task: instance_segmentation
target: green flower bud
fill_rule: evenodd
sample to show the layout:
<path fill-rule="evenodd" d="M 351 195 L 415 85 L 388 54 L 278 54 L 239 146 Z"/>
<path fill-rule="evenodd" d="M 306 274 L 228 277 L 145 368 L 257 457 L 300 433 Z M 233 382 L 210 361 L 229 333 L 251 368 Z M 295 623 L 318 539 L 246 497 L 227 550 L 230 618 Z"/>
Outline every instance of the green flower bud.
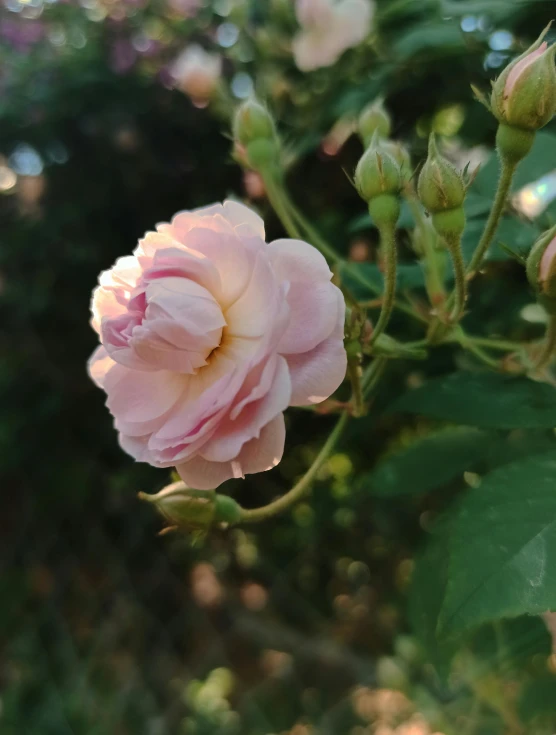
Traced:
<path fill-rule="evenodd" d="M 250 98 L 240 105 L 235 114 L 233 125 L 233 135 L 235 140 L 245 146 L 259 140 L 272 140 L 276 138 L 276 132 L 274 122 L 267 109 L 253 98 Z"/>
<path fill-rule="evenodd" d="M 535 131 L 545 126 L 552 118 L 556 112 L 556 69 L 554 61 L 556 46 L 549 47 L 543 39 L 550 28 L 550 24 L 530 48 L 506 67 L 494 83 L 491 98 L 491 110 L 500 123 L 524 130 Z"/>
<path fill-rule="evenodd" d="M 418 185 L 418 195 L 424 207 L 432 214 L 460 208 L 464 202 L 466 190 L 462 175 L 456 170 L 454 166 L 439 153 L 435 140 L 434 135 L 430 135 L 428 156 L 419 176 Z"/>
<path fill-rule="evenodd" d="M 538 300 L 547 310 L 551 314 L 556 314 L 556 225 L 540 236 L 533 246 L 527 259 L 526 271 L 529 282 L 536 292 Z"/>
<path fill-rule="evenodd" d="M 202 491 L 188 488 L 181 480 L 169 485 L 155 495 L 139 493 L 139 498 L 153 504 L 161 515 L 167 520 L 171 527 L 176 527 L 182 530 L 196 530 L 207 531 L 216 523 L 235 523 L 239 521 L 241 516 L 240 506 L 230 497 L 217 494 L 213 491 Z"/>
<path fill-rule="evenodd" d="M 361 198 L 368 202 L 384 194 L 398 195 L 402 186 L 402 179 L 399 165 L 386 148 L 375 130 L 371 144 L 358 163 L 355 173 L 355 183 Z"/>
<path fill-rule="evenodd" d="M 358 125 L 358 129 L 359 135 L 365 146 L 368 146 L 371 142 L 376 131 L 380 138 L 388 138 L 391 133 L 391 119 L 381 100 L 372 103 L 365 107 L 359 116 Z"/>

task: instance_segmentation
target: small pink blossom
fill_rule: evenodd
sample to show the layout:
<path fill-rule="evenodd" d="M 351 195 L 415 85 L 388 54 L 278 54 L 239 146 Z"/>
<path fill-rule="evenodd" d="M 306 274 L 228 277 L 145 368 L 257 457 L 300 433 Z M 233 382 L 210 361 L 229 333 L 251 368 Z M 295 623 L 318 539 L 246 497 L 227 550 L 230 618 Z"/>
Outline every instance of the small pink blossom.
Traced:
<path fill-rule="evenodd" d="M 293 40 L 292 46 L 295 63 L 301 71 L 311 71 L 321 67 L 333 65 L 347 49 L 356 46 L 364 40 L 370 32 L 371 22 L 374 11 L 372 0 L 296 0 L 296 15 L 301 28 Z"/>
<path fill-rule="evenodd" d="M 305 242 L 285 238 L 266 245 L 263 221 L 246 206 L 229 201 L 203 209 L 178 213 L 169 224 L 159 224 L 154 232 L 147 233 L 131 256 L 120 258 L 110 270 L 102 273 L 92 299 L 92 324 L 102 342 L 89 361 L 90 376 L 107 394 L 107 406 L 114 417 L 122 448 L 138 460 L 160 467 L 175 467 L 186 484 L 199 489 L 214 488 L 229 478 L 270 469 L 281 460 L 285 435 L 283 411 L 290 405 L 306 405 L 323 401 L 339 386 L 345 376 L 346 356 L 343 345 L 344 302 L 340 291 L 331 282 L 331 273 L 322 255 Z"/>
<path fill-rule="evenodd" d="M 220 55 L 209 53 L 196 43 L 187 47 L 176 59 L 169 70 L 174 82 L 175 86 L 190 97 L 197 105 L 204 105 L 211 99 L 221 76 L 222 60 Z"/>

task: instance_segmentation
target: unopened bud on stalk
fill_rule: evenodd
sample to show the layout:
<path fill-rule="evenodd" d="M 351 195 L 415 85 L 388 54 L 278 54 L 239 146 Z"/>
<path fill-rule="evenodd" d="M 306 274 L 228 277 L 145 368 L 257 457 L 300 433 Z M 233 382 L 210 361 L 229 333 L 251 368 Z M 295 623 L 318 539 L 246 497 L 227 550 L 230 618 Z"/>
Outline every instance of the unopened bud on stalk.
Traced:
<path fill-rule="evenodd" d="M 236 112 L 233 123 L 233 134 L 236 145 L 240 145 L 245 152 L 246 163 L 256 170 L 262 169 L 276 163 L 279 147 L 275 124 L 268 110 L 255 99 L 251 98 L 240 105 Z"/>
<path fill-rule="evenodd" d="M 533 246 L 527 259 L 526 271 L 529 282 L 536 292 L 538 300 L 550 314 L 556 314 L 556 226 L 540 236 Z"/>
<path fill-rule="evenodd" d="M 449 240 L 460 237 L 465 227 L 465 216 L 463 207 L 466 191 L 465 184 L 462 176 L 451 163 L 439 153 L 433 134 L 429 141 L 428 157 L 421 171 L 418 182 L 418 193 L 420 201 L 432 216 L 432 224 L 439 235 Z"/>
<path fill-rule="evenodd" d="M 556 45 L 549 46 L 543 40 L 549 29 L 549 24 L 531 47 L 506 67 L 494 83 L 491 98 L 491 110 L 500 123 L 523 130 L 535 131 L 545 126 L 556 113 L 556 69 L 554 60 Z"/>
<path fill-rule="evenodd" d="M 380 138 L 388 138 L 391 133 L 391 119 L 381 100 L 377 100 L 364 108 L 359 117 L 358 124 L 358 129 L 359 135 L 365 146 L 368 146 L 371 142 L 376 131 Z"/>
<path fill-rule="evenodd" d="M 215 523 L 236 523 L 240 520 L 241 512 L 240 506 L 230 497 L 218 494 L 213 491 L 203 491 L 187 488 L 181 480 L 168 486 L 155 495 L 139 493 L 140 499 L 152 503 L 163 517 L 168 521 L 171 527 L 176 527 L 182 530 L 197 530 L 208 531 Z"/>
<path fill-rule="evenodd" d="M 400 214 L 400 206 L 399 197 L 402 186 L 402 177 L 399 165 L 386 148 L 383 141 L 379 137 L 378 132 L 375 131 L 371 144 L 358 163 L 355 174 L 355 183 L 360 195 L 368 204 L 371 216 L 378 227 L 385 225 L 395 226 Z"/>
<path fill-rule="evenodd" d="M 276 133 L 274 123 L 267 109 L 254 98 L 250 98 L 241 104 L 236 112 L 233 124 L 233 129 L 234 139 L 245 145 L 260 139 L 271 139 L 275 137 Z"/>

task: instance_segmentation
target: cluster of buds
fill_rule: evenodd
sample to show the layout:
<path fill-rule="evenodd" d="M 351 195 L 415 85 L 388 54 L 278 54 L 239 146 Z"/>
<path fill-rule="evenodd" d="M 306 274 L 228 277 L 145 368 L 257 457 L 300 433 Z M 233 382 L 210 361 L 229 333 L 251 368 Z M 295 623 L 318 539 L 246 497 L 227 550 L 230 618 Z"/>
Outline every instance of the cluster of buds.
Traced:
<path fill-rule="evenodd" d="M 540 236 L 533 246 L 528 257 L 526 269 L 528 280 L 535 291 L 538 300 L 550 315 L 556 315 L 556 225 Z"/>
<path fill-rule="evenodd" d="M 376 129 L 368 148 L 359 161 L 355 173 L 355 184 L 360 195 L 367 203 L 371 216 L 379 229 L 383 227 L 394 227 L 400 215 L 400 194 L 403 184 L 403 179 L 400 165 L 388 150 L 386 145 L 387 141 L 382 140 Z"/>
<path fill-rule="evenodd" d="M 267 108 L 261 104 L 256 99 L 252 98 L 247 100 L 237 109 L 233 123 L 233 133 L 236 156 L 241 164 L 248 166 L 256 171 L 264 171 L 277 166 L 279 155 L 279 143 L 275 124 Z"/>
<path fill-rule="evenodd" d="M 153 504 L 169 525 L 166 530 L 178 530 L 194 532 L 206 532 L 215 526 L 222 524 L 233 524 L 239 522 L 241 515 L 241 508 L 231 497 L 204 490 L 189 489 L 182 480 L 169 485 L 158 493 L 153 495 L 139 493 L 139 498 Z"/>
<path fill-rule="evenodd" d="M 533 143 L 535 132 L 545 126 L 552 118 L 556 112 L 556 69 L 554 61 L 556 52 L 556 45 L 548 46 L 544 39 L 550 27 L 550 24 L 535 42 L 521 55 L 505 68 L 493 85 L 490 103 L 492 112 L 500 123 L 497 135 L 497 145 L 501 154 L 509 161 L 518 162 L 529 152 Z"/>
<path fill-rule="evenodd" d="M 418 196 L 425 209 L 430 213 L 433 226 L 436 231 L 448 244 L 460 239 L 465 227 L 465 215 L 463 207 L 466 193 L 466 185 L 462 176 L 450 162 L 439 153 L 434 136 L 432 134 L 429 141 L 428 156 L 419 176 L 418 185 Z"/>

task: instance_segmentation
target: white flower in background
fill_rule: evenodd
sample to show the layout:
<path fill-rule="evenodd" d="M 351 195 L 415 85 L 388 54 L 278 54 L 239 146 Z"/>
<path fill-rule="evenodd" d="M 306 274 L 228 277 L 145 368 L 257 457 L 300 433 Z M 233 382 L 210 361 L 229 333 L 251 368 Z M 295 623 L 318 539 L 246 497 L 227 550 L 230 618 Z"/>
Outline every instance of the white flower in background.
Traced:
<path fill-rule="evenodd" d="M 293 40 L 292 46 L 295 63 L 301 71 L 309 71 L 334 64 L 346 49 L 356 46 L 364 40 L 370 32 L 371 22 L 374 11 L 372 0 L 296 0 L 296 15 L 301 28 Z"/>
<path fill-rule="evenodd" d="M 207 52 L 201 46 L 194 44 L 187 47 L 176 59 L 170 69 L 170 73 L 174 81 L 176 87 L 189 96 L 197 105 L 204 105 L 210 100 L 221 76 L 222 60 L 219 55 Z"/>

